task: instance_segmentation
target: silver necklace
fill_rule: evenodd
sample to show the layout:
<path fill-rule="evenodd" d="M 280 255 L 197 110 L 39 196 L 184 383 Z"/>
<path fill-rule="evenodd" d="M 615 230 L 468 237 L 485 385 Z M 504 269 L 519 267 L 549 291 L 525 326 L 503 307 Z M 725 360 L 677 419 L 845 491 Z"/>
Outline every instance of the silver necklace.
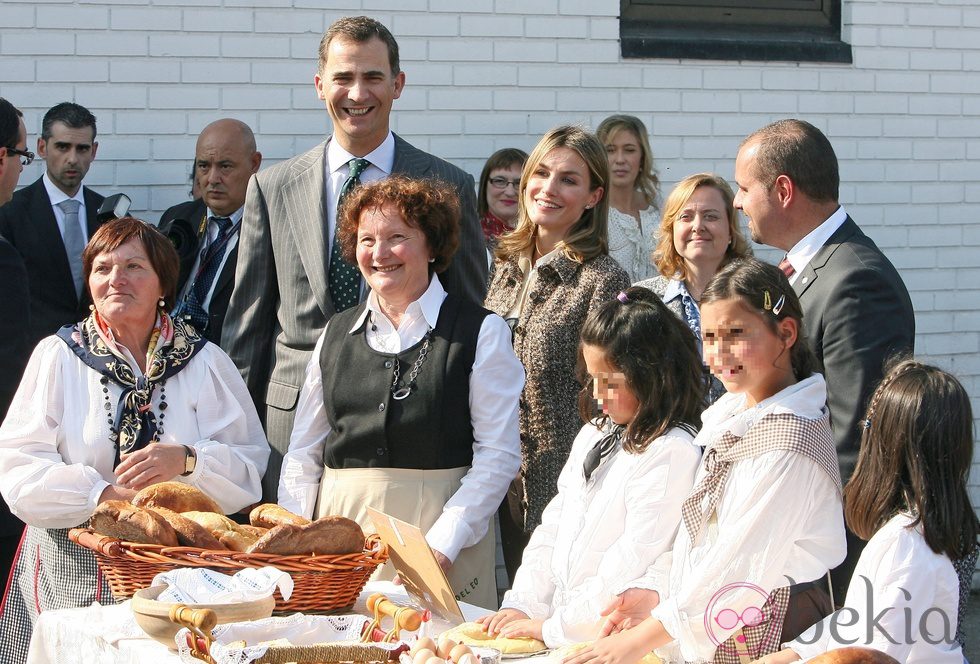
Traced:
<path fill-rule="evenodd" d="M 416 379 L 420 369 L 426 358 L 430 342 L 432 329 L 429 328 L 424 338 L 424 342 L 418 357 L 413 366 L 411 371 L 408 376 L 406 385 L 399 388 L 400 368 L 400 363 L 396 354 L 394 360 L 393 380 L 391 387 L 392 397 L 396 400 L 404 400 L 409 396 L 416 385 Z"/>

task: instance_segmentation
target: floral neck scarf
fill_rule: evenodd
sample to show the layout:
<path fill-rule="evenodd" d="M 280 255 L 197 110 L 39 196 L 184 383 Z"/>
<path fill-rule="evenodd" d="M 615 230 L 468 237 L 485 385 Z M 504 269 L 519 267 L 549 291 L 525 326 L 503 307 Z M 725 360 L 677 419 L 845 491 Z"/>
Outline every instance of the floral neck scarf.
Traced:
<path fill-rule="evenodd" d="M 143 448 L 154 440 L 158 430 L 156 417 L 151 408 L 154 388 L 185 368 L 188 362 L 207 342 L 190 326 L 179 320 L 174 320 L 161 310 L 148 344 L 145 374 L 139 377 L 135 374 L 102 318 L 95 312 L 79 323 L 62 327 L 57 334 L 69 347 L 81 361 L 101 375 L 103 386 L 111 382 L 122 388 L 112 425 L 111 437 L 116 447 L 115 466 L 119 464 L 120 456 Z M 106 409 L 111 408 L 107 400 Z"/>

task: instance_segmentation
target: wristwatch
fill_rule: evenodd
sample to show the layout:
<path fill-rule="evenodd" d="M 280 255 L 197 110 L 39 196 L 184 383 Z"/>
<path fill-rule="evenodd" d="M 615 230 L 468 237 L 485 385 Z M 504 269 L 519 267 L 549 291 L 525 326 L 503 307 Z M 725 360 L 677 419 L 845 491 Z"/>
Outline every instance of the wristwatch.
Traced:
<path fill-rule="evenodd" d="M 184 445 L 185 451 L 185 462 L 184 471 L 180 476 L 188 476 L 196 469 L 197 457 L 195 449 L 192 446 Z"/>

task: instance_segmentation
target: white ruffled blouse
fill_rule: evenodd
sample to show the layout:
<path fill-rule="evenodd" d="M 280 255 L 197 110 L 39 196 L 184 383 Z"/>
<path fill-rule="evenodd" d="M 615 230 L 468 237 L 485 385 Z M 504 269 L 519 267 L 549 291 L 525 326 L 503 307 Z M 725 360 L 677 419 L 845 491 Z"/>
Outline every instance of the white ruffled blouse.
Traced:
<path fill-rule="evenodd" d="M 659 227 L 658 210 L 652 205 L 640 211 L 640 223 L 632 216 L 610 206 L 609 211 L 608 236 L 609 254 L 628 272 L 631 284 L 658 275 L 651 259 L 651 253 L 655 245 Z"/>

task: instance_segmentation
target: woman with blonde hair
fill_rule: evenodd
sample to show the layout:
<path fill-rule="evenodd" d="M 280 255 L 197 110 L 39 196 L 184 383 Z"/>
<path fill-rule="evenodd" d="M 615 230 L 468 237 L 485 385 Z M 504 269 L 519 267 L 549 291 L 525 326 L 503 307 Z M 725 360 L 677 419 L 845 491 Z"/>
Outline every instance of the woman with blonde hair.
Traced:
<path fill-rule="evenodd" d="M 577 398 L 583 384 L 577 371 L 579 333 L 588 314 L 629 285 L 628 275 L 608 254 L 607 236 L 608 214 L 608 165 L 602 145 L 594 135 L 576 126 L 560 126 L 548 132 L 533 150 L 523 170 L 519 194 L 519 210 L 516 230 L 500 237 L 495 253 L 495 271 L 484 306 L 507 319 L 513 331 L 514 350 L 528 374 L 519 409 L 522 456 L 521 472 L 508 496 L 508 509 L 502 510 L 501 523 L 505 558 L 511 579 L 520 563 L 520 556 L 531 532 L 540 522 L 543 509 L 555 495 L 557 480 L 579 428 Z"/>
<path fill-rule="evenodd" d="M 701 345 L 700 299 L 709 281 L 724 267 L 733 260 L 751 255 L 751 250 L 739 227 L 732 189 L 722 177 L 711 173 L 698 173 L 686 177 L 675 186 L 668 197 L 660 224 L 660 238 L 653 256 L 654 264 L 661 275 L 636 283 L 658 295 L 671 310 L 685 321 L 696 337 L 700 353 Z M 719 379 L 710 376 L 705 368 L 706 380 L 710 380 L 709 403 L 713 402 L 725 392 Z"/>
<path fill-rule="evenodd" d="M 602 121 L 597 130 L 597 137 L 605 148 L 610 170 L 609 197 L 609 254 L 627 270 L 632 281 L 648 278 L 656 274 L 650 262 L 650 252 L 657 230 L 659 183 L 646 128 L 640 119 L 630 115 L 613 115 Z"/>

